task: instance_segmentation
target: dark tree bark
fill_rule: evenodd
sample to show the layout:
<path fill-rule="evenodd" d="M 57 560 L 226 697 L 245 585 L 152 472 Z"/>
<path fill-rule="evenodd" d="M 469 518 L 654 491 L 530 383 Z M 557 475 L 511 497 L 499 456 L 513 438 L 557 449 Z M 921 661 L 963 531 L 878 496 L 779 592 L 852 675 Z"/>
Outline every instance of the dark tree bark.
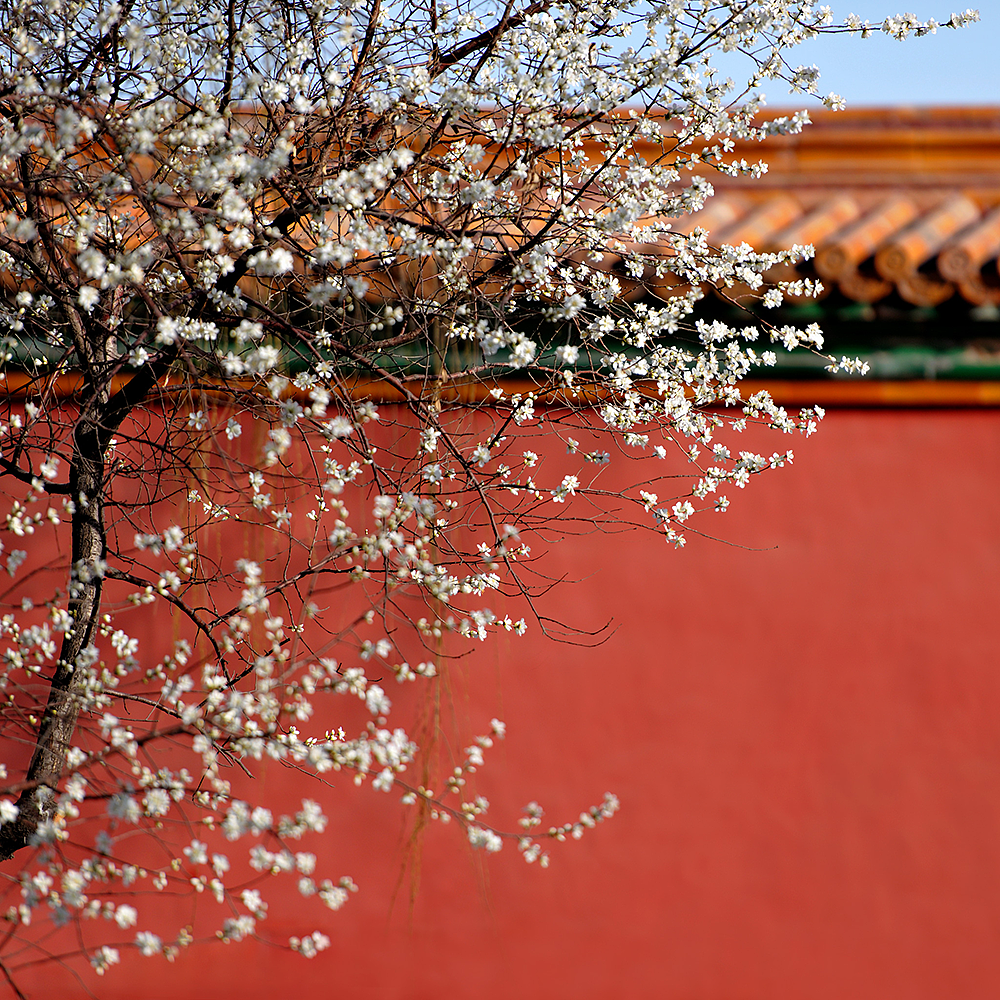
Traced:
<path fill-rule="evenodd" d="M 20 813 L 15 821 L 0 825 L 0 861 L 8 860 L 19 850 L 31 844 L 39 827 L 51 816 L 51 805 L 66 764 L 66 757 L 83 703 L 90 674 L 84 651 L 92 645 L 100 620 L 106 540 L 104 517 L 107 487 L 105 455 L 112 436 L 123 421 L 146 397 L 177 354 L 172 349 L 132 377 L 117 393 L 111 394 L 111 373 L 117 370 L 113 337 L 82 338 L 87 355 L 83 366 L 87 386 L 81 411 L 73 430 L 73 444 L 68 493 L 72 502 L 72 544 L 68 609 L 74 627 L 65 634 L 51 681 L 47 703 L 38 726 L 35 748 L 17 804 Z"/>

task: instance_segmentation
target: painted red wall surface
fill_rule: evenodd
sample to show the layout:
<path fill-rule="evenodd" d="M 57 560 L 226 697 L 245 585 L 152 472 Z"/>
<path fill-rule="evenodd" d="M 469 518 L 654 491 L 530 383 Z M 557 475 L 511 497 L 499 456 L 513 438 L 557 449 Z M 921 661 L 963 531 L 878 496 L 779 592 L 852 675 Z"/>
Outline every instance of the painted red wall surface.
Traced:
<path fill-rule="evenodd" d="M 565 821 L 612 789 L 622 800 L 621 814 L 577 842 L 555 847 L 549 870 L 526 865 L 511 848 L 488 858 L 469 849 L 458 828 L 433 826 L 422 838 L 420 889 L 411 908 L 407 874 L 394 898 L 406 857 L 398 798 L 347 786 L 333 799 L 323 848 L 362 889 L 341 912 L 315 911 L 333 946 L 313 960 L 251 944 L 196 949 L 171 964 L 130 954 L 98 984 L 108 998 L 349 998 L 353 1000 L 539 1000 L 543 998 L 697 1000 L 909 1000 L 1000 997 L 1000 515 L 1000 411 L 832 411 L 814 439 L 794 441 L 796 465 L 760 478 L 715 522 L 738 547 L 695 537 L 679 552 L 645 534 L 594 535 L 550 545 L 548 572 L 580 581 L 559 587 L 540 602 L 547 615 L 584 627 L 612 619 L 620 628 L 596 647 L 548 642 L 538 632 L 486 644 L 450 677 L 452 711 L 478 733 L 498 714 L 509 729 L 478 778 L 498 823 L 537 798 L 553 822 Z M 262 779 L 291 804 L 314 789 L 289 786 L 288 772 L 274 767 Z M 54 996 L 58 975 L 39 971 L 34 996 Z M 299 931 L 276 912 L 266 927 L 275 937 Z M 60 997 L 82 996 L 78 986 L 59 980 Z"/>

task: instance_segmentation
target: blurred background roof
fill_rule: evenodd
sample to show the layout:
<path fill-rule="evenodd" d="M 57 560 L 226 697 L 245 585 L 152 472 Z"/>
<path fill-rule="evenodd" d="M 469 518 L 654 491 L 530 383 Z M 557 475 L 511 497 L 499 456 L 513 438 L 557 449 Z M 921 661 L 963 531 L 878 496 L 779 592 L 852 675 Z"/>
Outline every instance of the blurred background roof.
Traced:
<path fill-rule="evenodd" d="M 690 233 L 697 225 L 708 231 L 712 245 L 748 243 L 759 251 L 775 251 L 797 244 L 815 246 L 816 256 L 795 268 L 782 264 L 766 274 L 771 282 L 810 278 L 824 285 L 817 298 L 789 295 L 779 310 L 763 309 L 748 288 L 730 288 L 720 302 L 704 304 L 730 322 L 741 322 L 743 308 L 777 324 L 820 321 L 831 353 L 857 355 L 869 363 L 877 379 L 1000 379 L 1000 106 L 973 105 L 961 107 L 855 107 L 843 112 L 813 111 L 813 123 L 798 135 L 774 136 L 762 144 L 737 142 L 733 157 L 767 161 L 768 171 L 761 179 L 737 178 L 707 171 L 717 193 L 700 213 L 672 221 L 674 230 Z M 778 375 L 799 378 L 824 377 L 822 358 L 802 352 L 779 353 Z M 650 273 L 645 289 L 664 298 L 670 294 L 669 280 L 659 282 Z M 636 287 L 630 297 L 641 297 L 645 290 Z"/>
<path fill-rule="evenodd" d="M 815 245 L 816 260 L 799 268 L 799 274 L 820 280 L 852 302 L 875 303 L 894 294 L 912 306 L 935 307 L 957 297 L 974 306 L 1000 306 L 1000 107 L 929 108 L 888 108 L 816 113 L 813 124 L 798 135 L 773 137 L 762 145 L 738 143 L 735 158 L 764 159 L 770 168 L 761 180 L 711 175 L 717 193 L 702 212 L 675 222 L 674 228 L 688 233 L 698 225 L 710 232 L 712 243 L 738 245 L 744 242 L 763 252 L 799 245 Z M 786 273 L 769 275 L 773 280 L 793 279 L 793 268 Z"/>

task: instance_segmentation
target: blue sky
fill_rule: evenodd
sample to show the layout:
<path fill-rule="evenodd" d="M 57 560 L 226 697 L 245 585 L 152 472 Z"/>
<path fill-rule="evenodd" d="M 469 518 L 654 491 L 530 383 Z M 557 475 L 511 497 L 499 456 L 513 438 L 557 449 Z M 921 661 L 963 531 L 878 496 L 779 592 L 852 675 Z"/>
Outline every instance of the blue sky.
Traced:
<path fill-rule="evenodd" d="M 1000 104 L 1000 0 L 958 0 L 855 0 L 844 3 L 828 0 L 839 23 L 851 12 L 874 23 L 889 15 L 910 11 L 922 18 L 948 19 L 953 10 L 963 10 L 969 6 L 980 9 L 981 21 L 958 30 L 941 29 L 935 34 L 899 42 L 883 35 L 865 40 L 847 35 L 820 38 L 799 47 L 793 57 L 796 64 L 816 64 L 821 70 L 820 93 L 837 92 L 852 106 L 895 105 Z M 802 103 L 801 97 L 788 96 L 784 89 L 773 82 L 765 89 L 770 107 L 778 107 Z M 736 79 L 738 68 L 719 62 L 726 73 Z"/>

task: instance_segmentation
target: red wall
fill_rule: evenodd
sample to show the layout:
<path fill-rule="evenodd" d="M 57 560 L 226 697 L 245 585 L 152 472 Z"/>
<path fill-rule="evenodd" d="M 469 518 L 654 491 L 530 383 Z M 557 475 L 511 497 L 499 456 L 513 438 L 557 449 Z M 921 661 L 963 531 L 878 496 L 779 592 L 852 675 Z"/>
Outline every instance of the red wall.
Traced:
<path fill-rule="evenodd" d="M 312 910 L 333 946 L 313 960 L 255 945 L 216 946 L 190 952 L 173 964 L 129 955 L 96 986 L 110 998 L 346 997 L 355 1000 L 494 1000 L 578 997 L 683 1000 L 910 1000 L 1000 996 L 1000 615 L 997 611 L 1000 562 L 1000 411 L 832 411 L 817 437 L 794 441 L 796 465 L 757 479 L 716 522 L 742 548 L 693 537 L 681 552 L 637 534 L 594 536 L 549 546 L 547 572 L 583 581 L 561 586 L 540 602 L 546 614 L 582 626 L 610 618 L 621 626 L 600 646 L 546 642 L 538 633 L 488 643 L 449 676 L 447 699 L 463 731 L 484 732 L 492 714 L 507 721 L 509 738 L 492 752 L 479 781 L 498 824 L 536 797 L 553 822 L 565 821 L 612 789 L 622 798 L 621 814 L 578 842 L 554 847 L 550 869 L 526 866 L 511 848 L 489 859 L 468 849 L 458 829 L 434 826 L 422 838 L 420 893 L 410 908 L 408 874 L 390 906 L 406 857 L 398 798 L 344 786 L 331 800 L 329 828 L 309 849 L 327 851 L 338 874 L 351 874 L 362 889 L 340 913 Z M 85 995 L 49 967 L 30 985 L 36 997 Z M 288 772 L 274 768 L 263 779 L 280 796 L 316 795 L 315 787 L 288 787 Z M 298 931 L 277 911 L 264 927 L 277 937 Z"/>

